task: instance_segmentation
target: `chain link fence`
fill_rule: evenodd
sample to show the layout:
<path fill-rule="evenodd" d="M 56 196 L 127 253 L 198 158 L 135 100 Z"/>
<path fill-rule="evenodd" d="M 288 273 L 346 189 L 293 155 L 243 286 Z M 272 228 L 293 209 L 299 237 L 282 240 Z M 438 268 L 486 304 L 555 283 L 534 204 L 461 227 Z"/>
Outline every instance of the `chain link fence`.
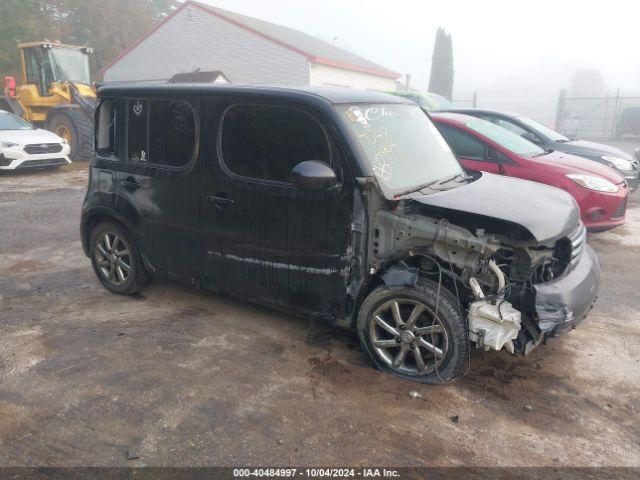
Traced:
<path fill-rule="evenodd" d="M 609 139 L 635 138 L 640 137 L 640 95 L 634 96 L 623 96 L 618 92 L 599 97 L 574 97 L 568 96 L 566 91 L 562 90 L 559 94 L 556 118 L 556 129 L 570 138 Z"/>

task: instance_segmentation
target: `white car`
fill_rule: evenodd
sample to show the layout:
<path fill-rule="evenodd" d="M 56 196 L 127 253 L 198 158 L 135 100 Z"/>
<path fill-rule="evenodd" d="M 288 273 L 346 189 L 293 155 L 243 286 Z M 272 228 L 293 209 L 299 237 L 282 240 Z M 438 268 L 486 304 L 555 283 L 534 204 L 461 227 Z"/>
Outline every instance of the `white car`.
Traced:
<path fill-rule="evenodd" d="M 57 167 L 71 163 L 69 159 L 70 146 L 66 140 L 49 131 L 36 128 L 28 122 L 13 114 L 5 111 L 0 111 L 0 170 L 19 170 L 31 168 L 46 168 Z"/>

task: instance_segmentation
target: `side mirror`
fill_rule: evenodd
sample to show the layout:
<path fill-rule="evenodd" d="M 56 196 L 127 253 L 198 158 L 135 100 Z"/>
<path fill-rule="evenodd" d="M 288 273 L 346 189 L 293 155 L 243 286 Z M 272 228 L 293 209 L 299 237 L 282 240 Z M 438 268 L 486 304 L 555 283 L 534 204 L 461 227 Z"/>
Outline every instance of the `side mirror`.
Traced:
<path fill-rule="evenodd" d="M 535 144 L 539 144 L 540 143 L 539 139 L 535 135 L 530 132 L 525 132 L 521 134 L 521 137 Z"/>
<path fill-rule="evenodd" d="M 634 151 L 634 155 L 636 159 L 640 161 L 640 148 L 636 148 Z"/>
<path fill-rule="evenodd" d="M 291 180 L 294 187 L 300 190 L 316 192 L 334 189 L 338 184 L 337 176 L 331 167 L 324 162 L 313 160 L 308 160 L 300 163 L 293 168 L 291 172 Z"/>

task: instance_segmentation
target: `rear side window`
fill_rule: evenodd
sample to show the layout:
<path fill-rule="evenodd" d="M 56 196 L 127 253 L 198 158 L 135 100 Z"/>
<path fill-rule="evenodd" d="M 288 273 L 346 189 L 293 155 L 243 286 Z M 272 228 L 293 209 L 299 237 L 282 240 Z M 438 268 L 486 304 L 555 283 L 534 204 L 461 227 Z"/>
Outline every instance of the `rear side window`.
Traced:
<path fill-rule="evenodd" d="M 142 162 L 160 166 L 181 167 L 187 165 L 193 156 L 196 139 L 194 111 L 188 103 L 181 101 L 153 100 L 128 100 L 128 159 L 133 162 Z"/>
<path fill-rule="evenodd" d="M 330 164 L 330 149 L 327 137 L 319 123 L 310 115 L 302 111 L 290 108 L 256 105 L 234 105 L 227 110 L 223 119 L 221 137 L 222 159 L 225 165 L 233 174 L 254 179 L 282 182 L 290 182 L 291 170 L 299 163 L 309 160 L 318 160 Z"/>
<path fill-rule="evenodd" d="M 508 130 L 516 134 L 521 136 L 527 132 L 526 130 L 515 124 L 507 120 L 499 118 L 497 118 L 492 122 L 499 126 Z"/>
<path fill-rule="evenodd" d="M 486 148 L 484 144 L 471 135 L 456 128 L 444 124 L 440 124 L 437 126 L 452 148 L 457 156 L 470 159 L 479 160 L 485 160 L 485 154 Z"/>
<path fill-rule="evenodd" d="M 100 103 L 98 114 L 96 134 L 96 151 L 100 154 L 107 154 L 115 152 L 115 133 L 116 111 L 116 104 L 111 100 L 105 100 Z"/>

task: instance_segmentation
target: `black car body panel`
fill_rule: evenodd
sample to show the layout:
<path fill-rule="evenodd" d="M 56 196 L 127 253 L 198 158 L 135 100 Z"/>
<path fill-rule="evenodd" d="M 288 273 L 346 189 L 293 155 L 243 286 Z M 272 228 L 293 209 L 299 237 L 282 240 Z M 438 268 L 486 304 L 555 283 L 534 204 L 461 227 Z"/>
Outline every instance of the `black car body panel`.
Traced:
<path fill-rule="evenodd" d="M 480 117 L 495 123 L 499 120 L 511 123 L 518 128 L 531 134 L 536 140 L 536 144 L 545 149 L 562 152 L 582 157 L 608 166 L 615 169 L 624 176 L 630 190 L 634 191 L 639 187 L 640 167 L 640 162 L 633 156 L 617 148 L 595 142 L 580 140 L 556 141 L 545 134 L 520 120 L 518 115 L 503 111 L 479 109 L 463 109 L 442 110 L 447 112 L 461 113 Z M 632 170 L 622 170 L 617 168 L 609 161 L 601 157 L 612 156 L 631 162 Z"/>
<path fill-rule="evenodd" d="M 555 150 L 580 156 L 589 156 L 593 157 L 605 155 L 609 155 L 619 157 L 631 161 L 635 159 L 627 153 L 617 148 L 591 141 L 581 140 L 571 140 L 567 142 L 555 142 Z"/>
<path fill-rule="evenodd" d="M 339 105 L 413 105 L 402 98 L 366 91 L 175 84 L 102 85 L 97 91 L 101 102 L 96 113 L 96 157 L 91 164 L 89 186 L 82 210 L 81 237 L 85 253 L 91 256 L 90 231 L 104 220 L 118 224 L 133 237 L 147 270 L 298 315 L 323 319 L 354 329 L 362 301 L 376 286 L 414 284 L 419 276 L 444 285 L 465 309 L 471 297 L 468 277 L 473 276 L 488 291 L 496 292 L 501 280 L 495 269 L 503 268 L 513 285 L 499 293 L 521 309 L 526 327 L 516 345 L 517 352 L 546 335 L 538 325 L 545 305 L 567 304 L 576 317 L 583 315 L 584 305 L 591 305 L 599 276 L 598 262 L 572 248 L 571 236 L 581 225 L 574 200 L 559 189 L 489 174 L 465 180 L 456 188 L 386 197 L 358 140 L 346 127 L 346 114 L 340 114 Z M 319 158 L 306 158 L 322 176 L 327 188 L 320 190 L 297 188 L 287 179 L 238 171 L 237 166 L 265 167 L 261 150 L 242 150 L 258 143 L 247 124 L 260 109 L 270 110 L 290 131 L 315 131 Z M 274 153 L 282 146 L 307 149 L 309 141 L 291 143 L 269 137 Z M 185 148 L 171 151 L 165 138 L 181 133 Z M 584 270 L 594 280 L 590 286 L 579 278 Z M 568 313 L 557 323 L 574 321 Z"/>

